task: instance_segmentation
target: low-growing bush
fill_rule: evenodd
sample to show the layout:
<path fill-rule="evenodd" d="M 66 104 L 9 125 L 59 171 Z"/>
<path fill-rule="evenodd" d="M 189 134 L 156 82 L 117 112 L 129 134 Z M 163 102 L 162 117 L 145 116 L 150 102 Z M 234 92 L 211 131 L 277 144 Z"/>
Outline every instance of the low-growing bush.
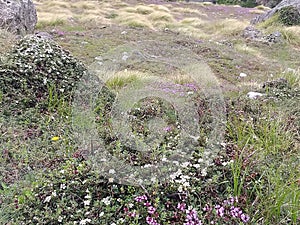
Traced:
<path fill-rule="evenodd" d="M 53 90 L 58 96 L 69 96 L 71 93 L 77 82 L 86 70 L 85 66 L 74 58 L 70 53 L 63 49 L 53 41 L 48 39 L 44 39 L 36 36 L 29 36 L 19 41 L 10 52 L 6 54 L 0 65 L 0 89 L 3 94 L 3 103 L 9 103 L 11 109 L 20 109 L 30 107 L 34 107 L 48 99 L 49 93 L 49 89 Z"/>
<path fill-rule="evenodd" d="M 292 6 L 288 6 L 283 8 L 278 11 L 279 17 L 278 19 L 280 23 L 281 23 L 287 26 L 300 25 L 300 13 L 298 9 Z"/>
<path fill-rule="evenodd" d="M 243 7 L 253 7 L 257 6 L 257 4 L 255 0 L 217 0 L 217 3 L 220 4 L 236 5 L 239 5 Z"/>

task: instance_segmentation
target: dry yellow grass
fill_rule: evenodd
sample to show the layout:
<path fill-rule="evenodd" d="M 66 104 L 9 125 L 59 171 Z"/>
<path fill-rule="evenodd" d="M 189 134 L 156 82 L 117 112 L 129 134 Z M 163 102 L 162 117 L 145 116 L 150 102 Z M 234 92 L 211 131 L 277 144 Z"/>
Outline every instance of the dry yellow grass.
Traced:
<path fill-rule="evenodd" d="M 160 21 L 165 22 L 175 22 L 175 21 L 173 17 L 170 13 L 162 12 L 163 11 L 158 11 L 153 13 L 148 17 L 150 21 L 156 22 Z"/>
<path fill-rule="evenodd" d="M 254 9 L 249 11 L 251 12 L 249 13 L 254 14 L 262 14 L 266 12 L 263 10 L 258 9 Z"/>
<path fill-rule="evenodd" d="M 221 20 L 213 22 L 208 22 L 204 28 L 203 28 L 207 33 L 215 35 L 229 36 L 233 36 L 238 35 L 249 25 L 249 21 L 243 21 L 235 19 L 227 19 L 225 20 Z"/>
<path fill-rule="evenodd" d="M 199 13 L 199 10 L 194 9 L 190 8 L 184 8 L 178 7 L 174 7 L 172 10 L 172 12 L 184 13 L 189 14 L 198 14 L 202 15 L 203 14 Z"/>
<path fill-rule="evenodd" d="M 107 77 L 105 82 L 107 86 L 112 88 L 114 89 L 118 89 L 130 84 L 138 82 L 142 80 L 145 80 L 151 77 L 149 74 L 140 72 L 141 71 L 129 70 L 122 70 L 124 71 L 120 71 L 114 74 L 110 74 L 110 77 Z"/>
<path fill-rule="evenodd" d="M 149 7 L 153 8 L 155 11 L 170 12 L 170 10 L 167 6 L 159 5 L 150 4 Z"/>
<path fill-rule="evenodd" d="M 134 13 L 143 14 L 141 15 L 146 15 L 150 14 L 154 12 L 154 9 L 148 6 L 140 5 L 139 5 L 135 7 L 128 7 L 124 9 L 123 10 L 127 12 Z"/>
<path fill-rule="evenodd" d="M 152 24 L 147 18 L 145 15 L 142 15 L 134 13 L 123 12 L 119 12 L 117 17 L 116 20 L 118 23 L 132 27 L 137 27 L 154 29 L 153 25 Z"/>
<path fill-rule="evenodd" d="M 152 4 L 146 5 L 141 3 L 133 6 L 128 6 L 128 4 L 121 1 L 95 1 L 87 0 L 89 1 L 77 0 L 78 1 L 64 0 L 60 1 L 56 0 L 39 0 L 37 3 L 37 8 L 40 27 L 50 25 L 61 24 L 73 18 L 82 22 L 92 21 L 96 23 L 109 24 L 115 23 L 137 28 L 146 28 L 156 30 L 168 27 L 169 28 L 193 37 L 202 38 L 217 39 L 219 36 L 224 35 L 232 36 L 238 34 L 248 25 L 248 21 L 244 22 L 239 20 L 231 19 L 216 21 L 212 21 L 206 20 L 207 15 L 195 9 L 186 7 L 185 8 L 175 7 L 168 5 L 160 5 Z M 181 13 L 189 13 L 192 15 L 185 15 L 184 19 L 179 21 L 175 19 L 178 16 L 183 14 Z M 203 3 L 196 3 L 199 5 L 203 5 Z"/>
<path fill-rule="evenodd" d="M 191 18 L 186 18 L 180 21 L 180 24 L 184 26 L 186 25 L 194 27 L 202 26 L 206 24 L 206 21 L 203 20 L 196 17 L 189 17 Z"/>
<path fill-rule="evenodd" d="M 260 10 L 267 11 L 271 9 L 272 8 L 267 7 L 263 5 L 258 5 L 260 6 L 256 6 L 255 8 Z"/>
<path fill-rule="evenodd" d="M 288 43 L 298 46 L 300 46 L 300 26 L 292 26 L 290 27 L 281 27 L 278 29 L 281 33 L 283 37 Z"/>

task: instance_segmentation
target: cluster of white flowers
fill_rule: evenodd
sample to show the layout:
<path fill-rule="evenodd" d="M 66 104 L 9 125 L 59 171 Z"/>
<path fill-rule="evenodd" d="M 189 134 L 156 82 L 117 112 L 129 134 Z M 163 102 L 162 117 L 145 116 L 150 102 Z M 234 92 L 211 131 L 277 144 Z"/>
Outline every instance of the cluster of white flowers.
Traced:
<path fill-rule="evenodd" d="M 103 202 L 106 206 L 110 205 L 111 197 L 109 196 L 107 197 L 102 199 L 101 202 Z"/>
<path fill-rule="evenodd" d="M 87 200 L 84 200 L 84 206 L 89 206 L 91 201 L 92 197 L 89 190 L 87 188 L 86 192 L 87 194 L 84 198 Z"/>
<path fill-rule="evenodd" d="M 91 222 L 91 219 L 87 219 L 89 218 L 82 220 L 79 222 L 79 225 L 85 225 Z"/>

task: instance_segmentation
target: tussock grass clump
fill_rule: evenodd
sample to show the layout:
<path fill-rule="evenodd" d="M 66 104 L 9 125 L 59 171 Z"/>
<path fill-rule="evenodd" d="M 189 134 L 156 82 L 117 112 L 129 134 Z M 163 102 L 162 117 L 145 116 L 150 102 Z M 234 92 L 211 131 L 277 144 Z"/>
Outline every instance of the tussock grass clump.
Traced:
<path fill-rule="evenodd" d="M 135 83 L 150 76 L 150 74 L 143 73 L 138 71 L 128 70 L 124 70 L 126 71 L 122 71 L 118 72 L 108 80 L 106 82 L 107 87 L 111 88 L 112 89 L 117 90 L 121 88 L 131 84 L 131 83 Z"/>
<path fill-rule="evenodd" d="M 166 12 L 169 13 L 170 11 L 171 10 L 167 7 L 162 5 L 157 5 L 151 4 L 148 6 L 152 8 L 156 11 Z"/>
<path fill-rule="evenodd" d="M 173 22 L 174 20 L 173 16 L 169 13 L 161 12 L 156 12 L 152 13 L 150 16 L 149 14 L 149 19 L 152 21 L 156 22 L 160 21 L 167 22 Z"/>
<path fill-rule="evenodd" d="M 233 36 L 238 35 L 248 26 L 248 22 L 246 21 L 242 21 L 234 19 L 225 19 L 227 20 L 218 21 L 210 23 L 207 23 L 206 27 L 204 29 L 208 32 L 212 34 L 229 36 Z"/>
<path fill-rule="evenodd" d="M 135 14 L 137 13 L 120 12 L 117 18 L 116 19 L 118 22 L 124 25 L 126 25 L 133 28 L 147 28 L 154 29 L 154 28 L 151 22 L 143 15 Z"/>
<path fill-rule="evenodd" d="M 255 7 L 256 9 L 266 11 L 272 9 L 263 5 L 259 5 Z"/>
<path fill-rule="evenodd" d="M 249 12 L 252 14 L 264 14 L 265 12 L 265 11 L 257 9 L 254 9 Z"/>
<path fill-rule="evenodd" d="M 152 7 L 141 5 L 139 5 L 135 7 L 130 7 L 123 9 L 124 11 L 132 13 L 136 13 L 144 15 L 148 15 L 154 12 L 154 9 Z"/>
<path fill-rule="evenodd" d="M 36 26 L 37 29 L 42 29 L 50 26 L 51 27 L 62 26 L 66 24 L 66 20 L 61 18 L 55 18 L 51 19 L 51 16 L 50 18 L 46 20 L 42 20 L 38 21 L 37 25 Z M 44 13 L 43 17 L 45 18 L 46 16 Z"/>
<path fill-rule="evenodd" d="M 205 25 L 206 22 L 205 21 L 200 19 L 196 17 L 189 17 L 191 18 L 186 18 L 180 21 L 180 24 L 185 25 L 186 25 L 195 26 L 193 27 L 201 26 Z"/>

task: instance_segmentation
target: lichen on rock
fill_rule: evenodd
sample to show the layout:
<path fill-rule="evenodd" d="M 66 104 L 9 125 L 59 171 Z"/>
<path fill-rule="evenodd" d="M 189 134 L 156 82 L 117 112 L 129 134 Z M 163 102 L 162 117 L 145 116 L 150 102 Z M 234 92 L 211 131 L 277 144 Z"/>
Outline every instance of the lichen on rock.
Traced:
<path fill-rule="evenodd" d="M 0 0 L 0 27 L 9 31 L 16 34 L 21 35 L 32 34 L 34 30 L 37 23 L 37 15 L 36 10 L 34 4 L 31 0 Z"/>

